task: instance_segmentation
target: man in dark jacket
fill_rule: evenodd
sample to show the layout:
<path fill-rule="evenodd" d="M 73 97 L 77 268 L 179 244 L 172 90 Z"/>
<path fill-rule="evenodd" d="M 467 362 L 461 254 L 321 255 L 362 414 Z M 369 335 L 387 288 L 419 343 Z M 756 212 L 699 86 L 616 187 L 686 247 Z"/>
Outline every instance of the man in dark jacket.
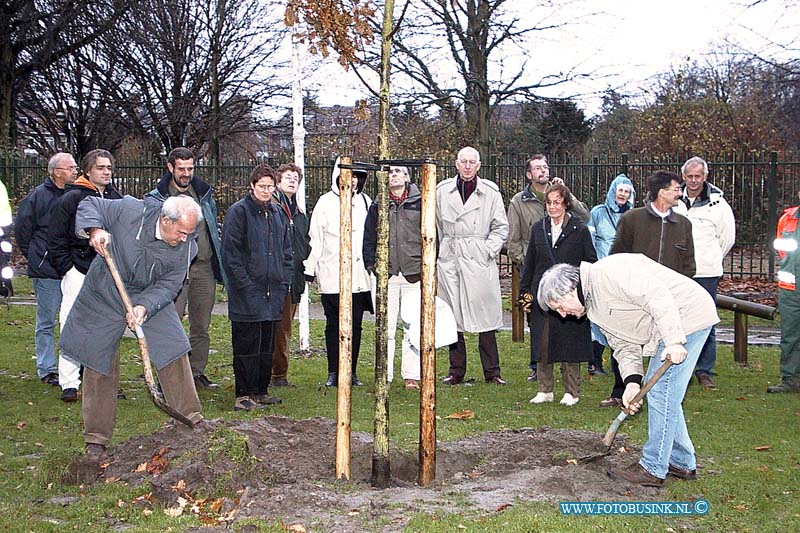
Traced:
<path fill-rule="evenodd" d="M 226 285 L 225 274 L 221 265 L 221 248 L 219 232 L 217 224 L 217 207 L 212 194 L 213 190 L 209 184 L 194 175 L 194 156 L 190 149 L 180 147 L 172 150 L 168 156 L 167 171 L 152 191 L 147 195 L 162 201 L 172 196 L 187 195 L 194 199 L 202 208 L 205 224 L 198 229 L 196 236 L 198 253 L 189 270 L 188 276 L 175 303 L 180 317 L 184 316 L 188 304 L 189 337 L 192 348 L 189 357 L 195 382 L 198 387 L 209 388 L 219 387 L 205 375 L 209 352 L 209 328 L 215 299 L 216 283 Z"/>
<path fill-rule="evenodd" d="M 391 166 L 389 173 L 389 247 L 387 319 L 388 335 L 388 347 L 387 378 L 390 383 L 393 379 L 393 366 L 395 350 L 395 336 L 401 303 L 405 295 L 419 290 L 421 266 L 421 239 L 420 228 L 421 206 L 421 195 L 417 186 L 409 181 L 408 168 L 400 166 Z M 408 338 L 404 335 L 402 346 L 401 372 L 406 389 L 418 389 L 421 375 L 420 353 L 412 349 Z M 363 246 L 363 253 L 365 268 L 374 274 L 376 256 L 378 213 L 377 203 L 373 203 L 369 209 L 365 224 Z M 373 298 L 376 290 L 372 290 Z"/>
<path fill-rule="evenodd" d="M 278 206 L 289 231 L 292 247 L 293 264 L 289 289 L 283 305 L 282 316 L 276 327 L 272 363 L 272 377 L 271 382 L 273 386 L 292 386 L 288 380 L 288 356 L 293 317 L 306 286 L 303 261 L 310 255 L 309 219 L 299 207 L 295 195 L 302 178 L 302 170 L 296 165 L 290 163 L 281 165 L 276 171 L 277 177 L 276 189 L 272 196 L 272 202 Z"/>
<path fill-rule="evenodd" d="M 42 382 L 49 385 L 58 386 L 57 364 L 54 335 L 56 316 L 62 297 L 59 276 L 49 259 L 47 249 L 48 228 L 53 205 L 64 193 L 64 186 L 76 180 L 78 168 L 72 155 L 65 153 L 56 153 L 48 162 L 48 179 L 28 194 L 20 203 L 15 226 L 15 234 L 18 245 L 23 255 L 28 261 L 27 275 L 31 279 L 37 302 L 37 314 L 35 328 L 35 346 L 38 375 Z"/>
<path fill-rule="evenodd" d="M 659 171 L 648 177 L 647 183 L 648 193 L 644 207 L 629 210 L 620 220 L 615 240 L 609 254 L 626 253 L 640 253 L 661 264 L 690 278 L 694 276 L 696 270 L 691 221 L 673 210 L 680 200 L 682 193 L 680 176 L 671 172 Z M 600 407 L 615 407 L 622 406 L 622 398 L 625 387 L 616 358 L 612 358 L 612 368 L 615 378 L 615 383 L 610 396 L 600 402 Z"/>
<path fill-rule="evenodd" d="M 59 343 L 62 353 L 84 366 L 84 391 L 82 408 L 87 458 L 101 461 L 113 433 L 119 377 L 119 344 L 126 327 L 141 326 L 148 343 L 150 359 L 157 370 L 167 404 L 196 424 L 203 420 L 187 356 L 190 345 L 173 302 L 185 278 L 190 261 L 196 254 L 196 244 L 191 236 L 202 219 L 200 207 L 190 199 L 179 197 L 160 202 L 151 198 L 139 200 L 129 196 L 114 201 L 89 196 L 79 204 L 75 224 L 75 235 L 89 238 L 89 243 L 99 255 L 105 256 L 106 248 L 110 249 L 133 306 L 132 313 L 127 313 L 105 261 L 97 257 L 91 264 L 82 288 L 63 328 Z"/>
<path fill-rule="evenodd" d="M 83 284 L 84 278 L 96 253 L 87 240 L 78 238 L 75 234 L 75 217 L 79 203 L 88 196 L 112 199 L 123 198 L 111 184 L 114 162 L 112 154 L 105 150 L 97 149 L 88 152 L 81 162 L 81 167 L 85 172 L 71 184 L 67 184 L 65 193 L 55 204 L 52 210 L 49 227 L 47 248 L 50 260 L 61 279 L 62 298 L 59 319 L 61 325 L 65 324 L 68 315 Z M 58 364 L 58 378 L 62 391 L 61 400 L 65 402 L 73 402 L 77 400 L 77 393 L 80 386 L 80 366 L 61 353 Z"/>

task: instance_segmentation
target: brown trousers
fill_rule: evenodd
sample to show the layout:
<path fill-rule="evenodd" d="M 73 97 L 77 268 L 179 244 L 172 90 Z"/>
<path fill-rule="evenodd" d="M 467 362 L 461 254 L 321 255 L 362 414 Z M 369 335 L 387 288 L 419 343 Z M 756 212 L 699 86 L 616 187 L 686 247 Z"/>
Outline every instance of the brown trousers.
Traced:
<path fill-rule="evenodd" d="M 538 383 L 538 391 L 545 393 L 552 393 L 554 388 L 554 363 L 549 363 L 548 345 L 549 347 L 549 322 L 546 320 L 542 331 L 541 346 L 540 352 L 543 358 L 537 363 Z M 570 363 L 560 362 L 561 371 L 565 392 L 570 394 L 574 397 L 578 398 L 580 394 L 580 363 Z"/>
<path fill-rule="evenodd" d="M 487 331 L 478 334 L 478 345 L 480 358 L 484 374 L 484 378 L 488 380 L 494 377 L 500 376 L 500 364 L 495 331 Z M 467 360 L 467 355 L 464 334 L 463 332 L 457 332 L 457 342 L 450 345 L 449 350 L 449 355 L 450 363 L 449 374 L 455 376 L 463 378 L 466 374 Z"/>
<path fill-rule="evenodd" d="M 107 377 L 85 366 L 83 379 L 84 387 L 82 406 L 82 411 L 84 422 L 84 439 L 86 444 L 99 444 L 107 447 L 111 440 L 116 417 L 117 395 L 119 383 L 119 352 L 116 352 L 110 373 Z M 160 370 L 158 375 L 167 404 L 194 422 L 202 420 L 200 401 L 196 392 L 188 357 L 184 355 Z"/>
<path fill-rule="evenodd" d="M 287 293 L 284 303 L 281 320 L 276 324 L 274 339 L 274 346 L 272 362 L 272 380 L 280 378 L 286 378 L 288 373 L 288 366 L 289 346 L 292 330 L 293 320 L 298 304 L 291 303 L 291 294 Z"/>

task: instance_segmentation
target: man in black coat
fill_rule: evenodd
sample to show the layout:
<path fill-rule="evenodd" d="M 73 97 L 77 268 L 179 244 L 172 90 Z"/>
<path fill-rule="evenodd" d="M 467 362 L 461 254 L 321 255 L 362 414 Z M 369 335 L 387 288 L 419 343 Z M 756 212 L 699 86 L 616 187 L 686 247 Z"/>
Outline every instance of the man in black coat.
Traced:
<path fill-rule="evenodd" d="M 81 162 L 81 167 L 85 172 L 72 183 L 66 186 L 64 195 L 56 202 L 51 213 L 47 247 L 50 260 L 61 280 L 62 299 L 59 317 L 60 323 L 64 324 L 75 300 L 83 284 L 84 278 L 96 253 L 87 240 L 78 238 L 75 234 L 75 216 L 80 202 L 88 196 L 112 199 L 121 199 L 121 195 L 111 184 L 114 162 L 112 154 L 105 150 L 97 149 L 88 152 Z M 80 366 L 62 353 L 58 363 L 58 378 L 62 391 L 61 400 L 65 402 L 73 402 L 77 400 L 77 393 L 80 386 Z"/>
<path fill-rule="evenodd" d="M 27 276 L 31 279 L 37 302 L 37 314 L 35 326 L 35 346 L 38 375 L 42 382 L 49 385 L 58 386 L 57 364 L 54 335 L 57 313 L 62 297 L 59 276 L 48 257 L 47 242 L 50 217 L 53 205 L 64 193 L 64 186 L 76 180 L 78 168 L 72 155 L 65 153 L 57 153 L 51 157 L 48 163 L 49 178 L 26 196 L 20 204 L 16 219 L 15 232 L 17 243 L 28 262 Z"/>

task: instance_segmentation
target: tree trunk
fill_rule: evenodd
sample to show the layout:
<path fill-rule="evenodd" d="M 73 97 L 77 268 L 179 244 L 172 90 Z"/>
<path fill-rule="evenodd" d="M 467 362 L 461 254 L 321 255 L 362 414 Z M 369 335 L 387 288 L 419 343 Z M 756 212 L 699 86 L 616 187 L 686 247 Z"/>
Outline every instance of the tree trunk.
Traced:
<path fill-rule="evenodd" d="M 12 48 L 9 44 L 2 44 L 0 47 L 0 148 L 6 147 L 10 148 L 14 146 L 15 128 L 12 122 L 14 103 L 14 68 L 16 59 L 15 54 Z"/>
<path fill-rule="evenodd" d="M 390 479 L 389 446 L 389 385 L 387 380 L 388 342 L 387 311 L 388 283 L 388 174 L 384 169 L 377 173 L 378 184 L 377 201 L 377 234 L 375 275 L 377 288 L 376 292 L 375 359 L 375 398 L 374 433 L 371 484 L 381 488 L 388 486 Z M 385 0 L 382 33 L 379 117 L 379 159 L 389 158 L 390 64 L 391 44 L 392 40 L 394 0 Z"/>

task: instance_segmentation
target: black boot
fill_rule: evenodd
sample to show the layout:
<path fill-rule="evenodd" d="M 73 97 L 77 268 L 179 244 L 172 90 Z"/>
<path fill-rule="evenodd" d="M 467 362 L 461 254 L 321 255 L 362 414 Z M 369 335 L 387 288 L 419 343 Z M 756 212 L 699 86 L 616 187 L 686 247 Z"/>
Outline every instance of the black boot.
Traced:
<path fill-rule="evenodd" d="M 337 387 L 338 383 L 338 372 L 329 372 L 327 380 L 325 384 L 326 387 Z"/>
<path fill-rule="evenodd" d="M 356 373 L 353 373 L 351 377 L 351 385 L 354 386 L 363 386 L 363 382 L 359 379 Z"/>

